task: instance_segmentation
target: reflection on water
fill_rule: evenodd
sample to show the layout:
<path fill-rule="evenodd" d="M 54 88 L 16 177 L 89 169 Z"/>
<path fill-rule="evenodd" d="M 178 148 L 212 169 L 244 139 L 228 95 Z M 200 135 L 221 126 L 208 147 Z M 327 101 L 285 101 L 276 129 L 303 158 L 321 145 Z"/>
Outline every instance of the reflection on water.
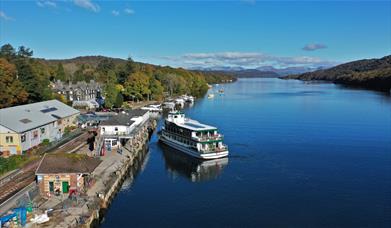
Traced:
<path fill-rule="evenodd" d="M 157 135 L 153 134 L 149 143 L 150 151 L 131 174 L 127 187 L 116 196 L 105 217 L 102 227 L 185 227 L 353 227 L 391 227 L 391 96 L 372 91 L 347 89 L 333 84 L 306 84 L 300 81 L 272 79 L 241 79 L 234 83 L 224 85 L 224 96 L 217 96 L 213 99 L 197 99 L 193 107 L 183 109 L 186 115 L 202 122 L 217 126 L 224 135 L 224 142 L 230 147 L 229 166 L 228 159 L 202 162 L 159 145 Z M 144 160 L 149 161 L 142 171 Z"/>
<path fill-rule="evenodd" d="M 189 156 L 179 151 L 168 146 L 163 144 L 158 144 L 162 149 L 162 153 L 165 161 L 165 165 L 168 172 L 174 178 L 178 174 L 183 176 L 189 179 L 190 181 L 195 182 L 209 181 L 218 178 L 221 173 L 228 163 L 228 157 L 224 158 L 203 161 Z"/>
<path fill-rule="evenodd" d="M 134 164 L 129 170 L 127 174 L 127 178 L 124 181 L 121 187 L 121 191 L 126 191 L 130 189 L 132 185 L 134 180 L 140 172 L 143 172 L 149 160 L 149 150 L 145 148 L 144 148 L 134 160 Z"/>

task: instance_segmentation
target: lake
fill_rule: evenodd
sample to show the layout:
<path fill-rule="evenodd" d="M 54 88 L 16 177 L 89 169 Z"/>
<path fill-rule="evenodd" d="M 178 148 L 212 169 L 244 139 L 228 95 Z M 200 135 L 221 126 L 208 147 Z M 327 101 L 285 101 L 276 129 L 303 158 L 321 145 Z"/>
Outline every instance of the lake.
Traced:
<path fill-rule="evenodd" d="M 156 133 L 152 136 L 147 154 L 132 179 L 127 180 L 109 208 L 101 225 L 105 227 L 318 227 L 391 227 L 391 96 L 377 92 L 346 88 L 329 83 L 308 83 L 292 80 L 268 79 L 241 79 L 235 83 L 216 86 L 213 90 L 224 88 L 225 95 L 216 95 L 214 99 L 198 99 L 194 105 L 184 110 L 188 117 L 216 126 L 224 135 L 224 142 L 229 146 L 230 157 L 215 161 L 199 162 L 158 144 Z"/>

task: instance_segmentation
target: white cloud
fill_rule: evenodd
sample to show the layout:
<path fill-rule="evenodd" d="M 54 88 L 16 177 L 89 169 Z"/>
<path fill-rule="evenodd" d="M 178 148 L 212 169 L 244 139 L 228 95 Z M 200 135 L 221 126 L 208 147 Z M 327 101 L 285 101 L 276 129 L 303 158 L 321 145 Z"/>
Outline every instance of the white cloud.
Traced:
<path fill-rule="evenodd" d="M 92 2 L 92 0 L 73 0 L 74 4 L 78 6 L 94 12 L 99 12 L 100 10 L 100 9 L 99 5 Z"/>
<path fill-rule="evenodd" d="M 135 13 L 135 11 L 134 10 L 129 8 L 125 8 L 124 10 L 125 14 L 131 15 Z"/>
<path fill-rule="evenodd" d="M 305 45 L 302 49 L 306 51 L 313 51 L 315 50 L 327 48 L 327 46 L 323 44 L 319 44 L 313 43 L 315 44 L 309 44 Z"/>
<path fill-rule="evenodd" d="M 39 0 L 36 2 L 39 7 L 51 7 L 56 8 L 57 6 L 56 2 L 49 0 Z"/>
<path fill-rule="evenodd" d="M 117 16 L 119 16 L 120 12 L 116 10 L 113 10 L 111 11 L 112 15 Z"/>
<path fill-rule="evenodd" d="M 328 66 L 336 64 L 330 61 L 324 60 L 317 57 L 301 56 L 286 57 L 284 56 L 275 56 L 257 52 L 218 52 L 216 53 L 193 53 L 185 54 L 181 56 L 177 57 L 163 57 L 163 59 L 167 60 L 174 63 L 179 64 L 185 67 L 205 67 L 228 66 L 235 67 L 254 68 L 263 66 L 270 65 L 277 67 L 302 66 L 314 67 L 323 66 Z"/>
<path fill-rule="evenodd" d="M 5 14 L 5 12 L 1 11 L 0 12 L 0 19 L 6 20 L 7 21 L 12 20 L 14 19 Z"/>

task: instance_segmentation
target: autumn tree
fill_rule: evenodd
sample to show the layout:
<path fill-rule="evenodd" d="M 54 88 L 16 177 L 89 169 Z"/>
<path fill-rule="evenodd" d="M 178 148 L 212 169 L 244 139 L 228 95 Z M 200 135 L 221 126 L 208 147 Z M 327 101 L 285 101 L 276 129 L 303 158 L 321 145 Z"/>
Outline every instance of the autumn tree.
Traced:
<path fill-rule="evenodd" d="M 163 98 L 164 89 L 160 82 L 161 81 L 159 81 L 153 77 L 153 78 L 150 79 L 149 88 L 151 92 L 151 99 L 154 100 L 160 101 L 164 99 Z"/>
<path fill-rule="evenodd" d="M 9 63 L 5 58 L 0 58 L 0 92 L 1 90 L 0 97 L 0 108 L 4 108 L 24 103 L 27 101 L 28 95 L 19 80 L 17 80 L 16 73 L 16 69 L 14 65 Z"/>
<path fill-rule="evenodd" d="M 149 77 L 143 73 L 141 72 L 137 72 L 130 75 L 125 83 L 124 88 L 124 94 L 137 100 L 137 101 L 142 100 L 145 98 L 149 99 L 150 93 L 151 95 L 151 91 L 149 88 Z"/>

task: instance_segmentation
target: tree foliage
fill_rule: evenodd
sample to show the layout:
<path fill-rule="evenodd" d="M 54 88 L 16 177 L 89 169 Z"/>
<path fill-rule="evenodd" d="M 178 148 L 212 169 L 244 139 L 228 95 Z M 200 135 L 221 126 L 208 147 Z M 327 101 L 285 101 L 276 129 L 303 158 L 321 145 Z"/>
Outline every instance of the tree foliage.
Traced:
<path fill-rule="evenodd" d="M 202 72 L 190 71 L 185 69 L 159 66 L 136 62 L 130 57 L 127 60 L 96 56 L 77 57 L 73 59 L 65 60 L 52 60 L 36 59 L 32 57 L 33 51 L 27 47 L 21 46 L 16 50 L 11 44 L 5 44 L 0 49 L 0 88 L 2 92 L 0 95 L 1 100 L 0 103 L 1 107 L 5 107 L 32 102 L 36 102 L 51 99 L 57 99 L 65 102 L 63 97 L 57 95 L 52 93 L 49 86 L 50 81 L 56 80 L 77 82 L 94 80 L 99 82 L 104 85 L 104 90 L 101 94 L 106 98 L 105 107 L 119 107 L 123 101 L 162 100 L 166 94 L 173 96 L 185 94 L 196 96 L 203 96 L 206 92 L 208 88 L 207 83 L 221 83 L 232 77 L 220 73 L 217 75 L 211 74 L 207 75 Z"/>
<path fill-rule="evenodd" d="M 27 101 L 28 95 L 24 89 L 21 82 L 16 78 L 16 69 L 14 65 L 9 63 L 5 58 L 0 58 L 0 92 L 1 90 L 0 97 L 0 108 L 2 108 L 24 103 Z"/>
<path fill-rule="evenodd" d="M 54 77 L 58 80 L 65 81 L 67 80 L 65 71 L 63 65 L 60 63 L 58 63 L 56 71 L 56 76 Z"/>
<path fill-rule="evenodd" d="M 315 80 L 324 80 L 347 85 L 363 87 L 378 90 L 387 91 L 387 92 L 391 90 L 391 55 L 378 59 L 368 59 L 355 61 L 346 63 L 327 69 L 304 73 L 303 74 L 291 75 L 284 77 L 286 79 Z"/>

